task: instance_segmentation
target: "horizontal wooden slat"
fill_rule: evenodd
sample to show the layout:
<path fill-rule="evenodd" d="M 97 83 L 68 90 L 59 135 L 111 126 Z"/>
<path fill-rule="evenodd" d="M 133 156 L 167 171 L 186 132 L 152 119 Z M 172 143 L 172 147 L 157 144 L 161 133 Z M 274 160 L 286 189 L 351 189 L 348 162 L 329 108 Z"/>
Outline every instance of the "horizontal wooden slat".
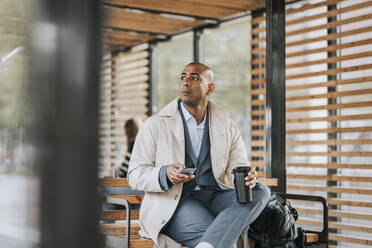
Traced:
<path fill-rule="evenodd" d="M 128 178 L 100 178 L 99 181 L 99 186 L 104 187 L 129 187 L 129 185 L 127 179 Z"/>
<path fill-rule="evenodd" d="M 286 155 L 287 157 L 298 156 L 319 156 L 338 157 L 346 156 L 349 157 L 357 156 L 364 157 L 368 157 L 372 156 L 372 152 L 366 151 L 367 152 L 362 151 L 354 152 L 338 152 L 334 151 L 324 152 L 288 152 L 287 150 Z"/>
<path fill-rule="evenodd" d="M 265 151 L 251 151 L 251 156 L 254 157 L 261 157 L 265 156 Z"/>
<path fill-rule="evenodd" d="M 125 53 L 120 55 L 114 56 L 110 59 L 110 63 L 106 63 L 109 65 L 104 64 L 101 68 L 103 70 L 115 68 L 119 66 L 123 66 L 126 65 L 130 66 L 132 63 L 136 63 L 137 61 L 148 57 L 149 55 L 148 51 L 144 50 L 140 50 L 138 51 L 134 51 Z"/>
<path fill-rule="evenodd" d="M 341 205 L 350 206 L 367 207 L 372 207 L 372 202 L 359 200 L 352 200 L 336 198 L 328 198 L 327 200 L 329 205 Z"/>
<path fill-rule="evenodd" d="M 290 146 L 299 145 L 317 145 L 321 144 L 328 145 L 347 145 L 352 144 L 361 145 L 372 144 L 372 139 L 368 139 L 348 140 L 341 140 L 335 139 L 333 140 L 288 140 L 286 141 L 286 145 Z"/>
<path fill-rule="evenodd" d="M 114 77 L 111 79 L 105 79 L 105 82 L 108 83 L 117 83 L 118 85 L 122 85 L 136 82 L 140 82 L 148 80 L 148 77 L 147 72 L 139 71 L 139 72 L 134 74 L 130 73 L 130 75 L 121 75 L 119 74 Z M 148 71 L 148 68 L 147 69 Z"/>
<path fill-rule="evenodd" d="M 260 116 L 261 115 L 265 115 L 265 113 L 266 113 L 264 109 L 259 109 L 261 110 L 252 110 L 251 113 L 252 117 L 253 115 L 257 116 L 256 115 Z"/>
<path fill-rule="evenodd" d="M 286 76 L 287 81 L 288 80 L 295 79 L 312 77 L 326 75 L 335 75 L 340 73 L 351 72 L 355 71 L 372 69 L 372 64 L 362 64 L 364 65 L 360 65 L 354 66 L 341 68 L 329 69 L 324 71 L 320 71 L 305 73 L 289 75 Z"/>
<path fill-rule="evenodd" d="M 319 235 L 316 233 L 306 233 L 306 242 L 311 243 L 315 243 L 319 241 Z"/>
<path fill-rule="evenodd" d="M 359 65 L 355 66 L 340 68 L 330 69 L 323 71 L 310 72 L 306 73 L 296 74 L 291 74 L 286 76 L 286 80 L 291 80 L 295 79 L 313 77 L 317 76 L 330 75 L 334 75 L 339 73 L 343 73 L 361 70 L 365 70 L 372 69 L 372 64 L 362 64 L 364 65 Z M 262 75 L 266 73 L 266 69 L 264 68 L 258 68 L 260 69 L 255 69 L 251 71 L 252 76 L 253 75 Z"/>
<path fill-rule="evenodd" d="M 363 232 L 372 233 L 372 226 L 364 225 L 366 224 L 361 225 L 353 224 L 349 224 L 332 221 L 329 221 L 329 228 L 341 230 L 348 230 L 352 231 Z"/>
<path fill-rule="evenodd" d="M 139 239 L 131 239 L 130 242 L 130 247 L 133 248 L 152 248 L 154 244 L 152 240 L 143 238 Z"/>
<path fill-rule="evenodd" d="M 336 217 L 350 218 L 355 219 L 368 220 L 372 221 L 372 214 L 364 212 L 363 213 L 361 212 L 352 211 L 334 210 L 330 209 L 328 210 L 329 216 Z"/>
<path fill-rule="evenodd" d="M 102 42 L 105 44 L 112 46 L 118 46 L 131 47 L 137 45 L 141 43 L 141 41 L 137 41 L 121 39 L 105 38 L 104 38 Z"/>
<path fill-rule="evenodd" d="M 299 85 L 289 86 L 286 87 L 286 91 L 291 91 L 295 90 L 307 89 L 323 87 L 335 87 L 338 85 L 343 85 L 354 84 L 363 83 L 372 82 L 372 77 L 360 77 L 356 78 L 340 80 L 333 80 L 326 82 L 319 83 L 303 84 Z"/>
<path fill-rule="evenodd" d="M 372 194 L 372 189 L 357 187 L 359 188 L 346 187 L 330 186 L 328 187 L 316 186 L 300 185 L 288 184 L 286 189 L 295 190 L 314 191 L 322 191 L 336 193 L 341 193 L 360 194 L 365 194 L 369 195 Z"/>
<path fill-rule="evenodd" d="M 251 136 L 265 136 L 266 134 L 266 130 L 254 130 L 250 132 Z"/>
<path fill-rule="evenodd" d="M 111 94 L 111 97 L 116 98 L 124 97 L 129 98 L 147 97 L 149 94 L 150 93 L 146 90 L 140 90 L 134 89 L 136 90 L 132 90 L 124 91 L 125 90 L 120 91 L 116 91 Z"/>
<path fill-rule="evenodd" d="M 122 210 L 111 210 L 107 211 L 101 211 L 100 214 L 100 219 L 103 220 L 126 220 L 126 212 Z M 131 219 L 134 220 L 138 220 L 139 218 L 139 211 L 137 210 L 131 210 Z"/>
<path fill-rule="evenodd" d="M 359 132 L 372 132 L 372 127 L 358 127 L 356 128 L 334 128 L 316 129 L 302 129 L 290 130 L 286 130 L 286 134 L 296 134 L 315 133 L 340 133 Z M 263 130 L 264 132 L 266 131 L 264 130 Z"/>
<path fill-rule="evenodd" d="M 252 139 L 251 144 L 252 147 L 259 146 L 265 146 L 266 145 L 266 141 L 264 140 L 253 140 Z"/>
<path fill-rule="evenodd" d="M 263 78 L 259 78 L 261 79 L 255 79 L 251 80 L 251 84 L 254 85 L 258 85 L 265 84 L 266 80 Z"/>
<path fill-rule="evenodd" d="M 301 95 L 299 96 L 287 97 L 286 100 L 287 102 L 296 101 L 310 100 L 315 99 L 332 98 L 348 96 L 356 96 L 368 94 L 372 94 L 372 89 L 360 89 L 362 90 L 343 91 L 335 92 L 324 94 Z"/>
<path fill-rule="evenodd" d="M 266 101 L 267 100 L 263 99 L 261 100 L 251 100 L 251 106 L 260 106 L 265 105 Z"/>
<path fill-rule="evenodd" d="M 119 75 L 120 73 L 134 70 L 144 67 L 145 67 L 149 64 L 149 60 L 146 58 L 140 58 L 140 59 L 129 62 L 131 63 L 125 62 L 126 63 L 113 64 L 109 69 L 110 72 L 106 72 L 101 73 L 101 76 L 109 75 L 112 76 Z M 119 68 L 121 69 L 116 69 Z"/>
<path fill-rule="evenodd" d="M 365 238 L 360 237 L 343 235 L 339 234 L 330 233 L 329 236 L 329 240 L 335 241 L 352 243 L 366 245 L 372 245 L 372 240 Z"/>
<path fill-rule="evenodd" d="M 126 232 L 126 222 L 122 223 L 100 223 L 99 226 L 100 231 L 106 234 L 111 235 L 121 235 L 125 236 Z M 130 232 L 131 238 L 139 238 L 140 236 L 138 233 L 140 229 L 140 225 L 138 223 L 135 223 L 131 224 Z"/>
<path fill-rule="evenodd" d="M 370 107 L 372 106 L 372 101 L 367 101 L 363 102 L 354 102 L 350 103 L 332 104 L 316 106 L 295 107 L 285 109 L 288 112 L 298 112 L 305 111 L 324 110 L 329 110 L 340 109 L 351 108 Z"/>
<path fill-rule="evenodd" d="M 152 35 L 140 34 L 136 33 L 124 32 L 115 30 L 107 30 L 107 29 L 103 31 L 103 37 L 105 38 L 114 39 L 118 39 L 131 40 L 135 42 L 146 42 L 150 40 L 158 38 L 158 36 Z M 107 60 L 103 61 L 106 62 L 107 62 Z"/>
<path fill-rule="evenodd" d="M 278 179 L 276 178 L 257 178 L 257 182 L 259 182 L 263 184 L 264 184 L 269 187 L 272 186 L 278 186 Z"/>
<path fill-rule="evenodd" d="M 302 174 L 295 174 L 287 173 L 287 178 L 294 179 L 299 179 L 316 180 L 320 180 L 339 181 L 344 181 L 363 182 L 370 182 L 372 181 L 372 177 L 367 177 L 351 176 L 347 176 L 327 175 L 322 175 Z"/>
<path fill-rule="evenodd" d="M 296 222 L 297 224 L 304 225 L 317 226 L 321 226 L 323 225 L 321 221 L 319 221 L 312 219 L 304 218 L 300 216 L 298 220 Z"/>
<path fill-rule="evenodd" d="M 340 169 L 344 168 L 351 169 L 372 169 L 372 164 L 340 164 L 334 163 L 324 164 L 306 163 L 286 163 L 286 166 L 291 167 L 304 167 L 319 168 Z"/>
<path fill-rule="evenodd" d="M 325 121 L 330 122 L 334 121 L 351 120 L 367 120 L 372 119 L 372 114 L 363 114 L 359 115 L 340 115 L 334 116 L 320 117 L 316 117 L 296 118 L 291 118 L 286 120 L 287 123 L 303 123 L 312 122 Z M 253 126 L 253 121 L 251 121 L 251 122 Z M 264 119 L 263 122 L 265 122 Z M 263 125 L 265 124 L 260 124 Z"/>
<path fill-rule="evenodd" d="M 323 210 L 314 208 L 300 207 L 298 207 L 294 206 L 297 211 L 300 215 L 303 214 L 310 214 L 319 215 L 323 215 Z"/>

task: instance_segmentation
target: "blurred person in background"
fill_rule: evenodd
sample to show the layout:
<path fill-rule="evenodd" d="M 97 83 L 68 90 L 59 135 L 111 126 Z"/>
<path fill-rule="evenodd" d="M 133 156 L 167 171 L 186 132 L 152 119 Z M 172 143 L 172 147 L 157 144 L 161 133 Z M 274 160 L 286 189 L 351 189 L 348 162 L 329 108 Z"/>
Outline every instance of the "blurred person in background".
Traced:
<path fill-rule="evenodd" d="M 126 142 L 127 148 L 126 152 L 122 149 L 119 148 L 121 147 L 117 147 L 117 149 L 122 156 L 124 157 L 124 161 L 115 168 L 114 175 L 115 177 L 126 178 L 127 176 L 128 169 L 131 156 L 136 136 L 141 125 L 141 120 L 138 118 L 134 117 L 129 119 L 124 123 L 124 130 L 126 137 Z"/>

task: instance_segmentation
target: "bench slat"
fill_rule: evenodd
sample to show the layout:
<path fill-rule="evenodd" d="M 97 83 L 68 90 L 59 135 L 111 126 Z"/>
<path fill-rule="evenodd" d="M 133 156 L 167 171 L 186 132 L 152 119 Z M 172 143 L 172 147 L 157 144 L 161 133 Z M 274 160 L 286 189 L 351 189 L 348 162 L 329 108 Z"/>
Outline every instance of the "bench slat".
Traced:
<path fill-rule="evenodd" d="M 314 233 L 307 233 L 306 235 L 306 239 L 307 243 L 314 243 L 318 241 L 319 239 L 319 235 Z"/>
<path fill-rule="evenodd" d="M 129 187 L 129 185 L 127 179 L 128 178 L 99 178 L 99 186 L 102 187 Z"/>
<path fill-rule="evenodd" d="M 129 200 L 127 201 L 131 204 L 141 204 L 142 200 L 144 196 L 145 195 L 107 195 L 107 197 L 110 197 L 123 199 Z"/>
<path fill-rule="evenodd" d="M 101 211 L 100 214 L 100 219 L 103 220 L 126 220 L 126 212 L 122 210 L 109 210 L 105 211 Z M 139 211 L 137 210 L 131 210 L 131 220 L 138 220 L 139 218 Z"/>

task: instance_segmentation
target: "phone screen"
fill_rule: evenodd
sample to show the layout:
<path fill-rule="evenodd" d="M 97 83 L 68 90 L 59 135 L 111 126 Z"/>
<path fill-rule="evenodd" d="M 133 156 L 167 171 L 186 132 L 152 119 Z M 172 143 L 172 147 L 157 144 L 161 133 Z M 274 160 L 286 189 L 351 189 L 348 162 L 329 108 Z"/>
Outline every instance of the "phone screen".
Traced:
<path fill-rule="evenodd" d="M 191 175 L 195 172 L 196 168 L 184 168 L 182 169 L 181 169 L 179 173 L 182 174 Z"/>

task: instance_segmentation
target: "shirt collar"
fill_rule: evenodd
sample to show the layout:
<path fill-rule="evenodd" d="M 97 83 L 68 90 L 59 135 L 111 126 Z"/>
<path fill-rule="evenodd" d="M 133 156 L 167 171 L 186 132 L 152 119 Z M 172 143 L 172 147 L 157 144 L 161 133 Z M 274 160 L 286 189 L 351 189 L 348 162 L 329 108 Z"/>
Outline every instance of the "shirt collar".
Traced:
<path fill-rule="evenodd" d="M 181 106 L 182 112 L 184 116 L 186 122 L 188 122 L 190 119 L 191 117 L 194 121 L 195 119 L 195 124 L 196 122 L 195 118 L 189 113 L 189 112 L 185 107 L 182 101 L 181 102 Z M 204 125 L 206 117 L 207 111 L 206 112 L 204 116 L 203 120 L 199 125 L 199 126 L 204 127 Z"/>

